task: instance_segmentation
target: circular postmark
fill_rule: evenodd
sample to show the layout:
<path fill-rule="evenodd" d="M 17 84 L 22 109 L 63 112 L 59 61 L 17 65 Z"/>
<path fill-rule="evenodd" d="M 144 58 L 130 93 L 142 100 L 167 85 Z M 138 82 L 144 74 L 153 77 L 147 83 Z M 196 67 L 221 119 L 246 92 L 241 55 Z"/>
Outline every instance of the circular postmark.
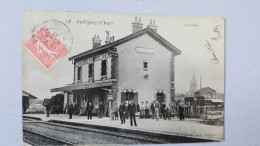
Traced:
<path fill-rule="evenodd" d="M 49 19 L 51 20 L 47 20 L 39 24 L 35 27 L 32 30 L 32 35 L 36 34 L 40 28 L 41 29 L 44 26 L 49 29 L 51 33 L 53 33 L 54 36 L 69 50 L 72 48 L 73 41 L 73 37 L 71 32 L 69 28 L 66 24 L 61 21 L 54 19 Z"/>
<path fill-rule="evenodd" d="M 48 20 L 38 25 L 32 29 L 32 37 L 25 42 L 23 46 L 48 70 L 54 65 L 65 55 L 69 52 L 72 46 L 73 41 L 71 32 L 69 28 L 62 22 L 57 20 Z"/>

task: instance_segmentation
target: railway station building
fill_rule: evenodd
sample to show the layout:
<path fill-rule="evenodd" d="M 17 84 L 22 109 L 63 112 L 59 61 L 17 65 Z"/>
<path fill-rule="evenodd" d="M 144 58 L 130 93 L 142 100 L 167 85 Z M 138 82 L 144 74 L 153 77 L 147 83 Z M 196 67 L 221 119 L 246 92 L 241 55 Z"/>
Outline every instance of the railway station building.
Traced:
<path fill-rule="evenodd" d="M 156 32 L 158 27 L 153 19 L 144 30 L 142 21 L 136 17 L 134 22 L 132 24 L 132 33 L 126 37 L 116 40 L 115 41 L 114 36 L 110 37 L 108 31 L 106 37 L 105 44 L 101 46 L 101 41 L 98 35 L 93 37 L 93 48 L 89 50 L 69 58 L 69 61 L 72 61 L 74 68 L 73 83 L 65 86 L 51 89 L 51 92 L 64 92 L 64 101 L 76 103 L 83 105 L 88 102 L 92 102 L 96 110 L 100 102 L 105 103 L 105 111 L 106 111 L 116 105 L 118 106 L 122 103 L 128 103 L 132 100 L 136 105 L 148 101 L 149 104 L 156 100 L 160 103 L 165 102 L 167 106 L 173 103 L 175 94 L 174 67 L 174 62 L 175 56 L 180 55 L 182 52 Z"/>

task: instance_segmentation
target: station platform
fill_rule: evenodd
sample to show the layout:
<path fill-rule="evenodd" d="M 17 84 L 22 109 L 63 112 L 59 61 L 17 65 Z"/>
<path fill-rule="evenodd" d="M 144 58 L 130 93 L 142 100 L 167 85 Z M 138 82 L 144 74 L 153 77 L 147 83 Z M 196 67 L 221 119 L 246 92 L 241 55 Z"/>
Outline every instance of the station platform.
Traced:
<path fill-rule="evenodd" d="M 128 129 L 132 130 L 149 132 L 154 133 L 171 135 L 184 136 L 198 138 L 210 139 L 218 141 L 224 141 L 224 126 L 207 125 L 203 123 L 202 119 L 186 118 L 183 122 L 176 118 L 169 120 L 159 119 L 158 121 L 154 119 L 140 119 L 138 116 L 136 119 L 138 126 L 130 126 L 130 119 L 126 119 L 126 123 L 122 125 L 120 119 L 116 120 L 112 120 L 112 119 L 107 117 L 99 118 L 95 116 L 90 120 L 87 119 L 87 116 L 81 116 L 73 115 L 72 119 L 69 119 L 69 114 L 50 115 L 50 117 L 46 117 L 46 114 L 23 114 L 23 117 L 30 118 L 35 118 L 39 120 L 46 121 L 52 121 L 69 124 L 70 123 L 78 123 L 82 125 L 86 124 L 87 125 L 93 125 L 114 128 Z"/>

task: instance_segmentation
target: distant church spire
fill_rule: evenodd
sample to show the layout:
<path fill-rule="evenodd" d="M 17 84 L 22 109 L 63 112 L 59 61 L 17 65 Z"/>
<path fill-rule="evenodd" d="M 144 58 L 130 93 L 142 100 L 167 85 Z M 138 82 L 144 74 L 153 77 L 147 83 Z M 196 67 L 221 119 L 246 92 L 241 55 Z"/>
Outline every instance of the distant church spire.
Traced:
<path fill-rule="evenodd" d="M 197 90 L 198 89 L 197 86 L 197 81 L 194 74 L 193 74 L 190 84 L 190 91 L 193 92 Z"/>

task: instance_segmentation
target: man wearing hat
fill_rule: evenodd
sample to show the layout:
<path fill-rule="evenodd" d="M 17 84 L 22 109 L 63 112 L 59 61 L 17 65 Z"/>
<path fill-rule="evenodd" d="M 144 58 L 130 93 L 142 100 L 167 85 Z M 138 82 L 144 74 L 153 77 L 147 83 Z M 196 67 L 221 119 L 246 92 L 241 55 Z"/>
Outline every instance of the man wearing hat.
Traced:
<path fill-rule="evenodd" d="M 150 114 L 149 113 L 150 105 L 149 107 L 148 101 L 146 101 L 145 108 L 145 118 L 149 118 Z"/>
<path fill-rule="evenodd" d="M 151 108 L 150 106 L 152 113 L 152 119 L 156 118 L 155 117 L 155 111 L 154 102 L 152 102 L 151 104 Z"/>
<path fill-rule="evenodd" d="M 184 120 L 184 103 L 180 102 L 179 105 L 179 116 L 180 120 Z"/>
<path fill-rule="evenodd" d="M 145 115 L 145 106 L 143 101 L 141 102 L 140 111 L 140 118 L 143 118 Z"/>
<path fill-rule="evenodd" d="M 166 120 L 166 112 L 165 114 L 166 110 L 166 105 L 163 101 L 162 103 L 161 110 L 162 118 Z"/>
<path fill-rule="evenodd" d="M 129 103 L 127 110 L 128 109 L 130 116 L 130 125 L 133 126 L 133 120 L 136 127 L 137 125 L 135 115 L 136 111 L 136 107 L 134 103 L 131 101 L 130 105 Z"/>
<path fill-rule="evenodd" d="M 124 105 L 123 101 L 119 107 L 119 114 L 121 122 L 121 124 L 124 124 L 125 122 L 125 103 Z"/>
<path fill-rule="evenodd" d="M 158 122 L 159 118 L 159 110 L 160 106 L 157 100 L 155 103 L 154 109 L 155 107 L 155 116 Z"/>
<path fill-rule="evenodd" d="M 74 111 L 74 108 L 72 102 L 70 102 L 68 108 L 69 119 L 72 119 L 72 115 Z"/>

